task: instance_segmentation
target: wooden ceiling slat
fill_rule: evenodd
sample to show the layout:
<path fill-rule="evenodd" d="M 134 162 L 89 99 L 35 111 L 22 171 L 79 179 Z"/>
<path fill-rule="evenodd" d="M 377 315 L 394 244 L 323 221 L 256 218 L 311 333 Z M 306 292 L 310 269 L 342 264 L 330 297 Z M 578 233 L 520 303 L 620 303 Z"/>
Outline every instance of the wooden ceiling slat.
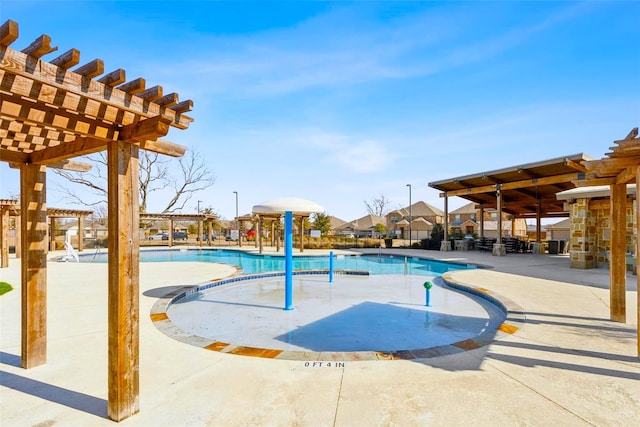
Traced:
<path fill-rule="evenodd" d="M 96 81 L 102 83 L 106 86 L 113 88 L 125 82 L 126 80 L 126 74 L 125 70 L 121 69 L 117 69 L 105 75 L 101 78 Z"/>
<path fill-rule="evenodd" d="M 6 47 L 12 44 L 18 38 L 19 34 L 19 28 L 17 22 L 10 20 L 8 20 L 0 26 L 0 46 Z"/>
<path fill-rule="evenodd" d="M 598 160 L 594 160 L 585 162 L 585 167 L 588 171 L 597 170 L 614 170 L 618 169 L 621 170 L 631 166 L 634 166 L 640 164 L 640 155 L 635 157 L 627 157 L 605 158 Z"/>
<path fill-rule="evenodd" d="M 153 87 L 145 90 L 136 95 L 149 102 L 151 102 L 157 100 L 161 98 L 163 94 L 163 90 L 161 86 L 155 86 Z"/>
<path fill-rule="evenodd" d="M 27 162 L 29 155 L 22 152 L 10 150 L 5 148 L 0 149 L 0 161 L 6 162 L 10 162 L 23 164 Z"/>
<path fill-rule="evenodd" d="M 625 169 L 616 176 L 616 184 L 620 184 L 627 183 L 635 179 L 636 171 L 637 167 L 630 167 Z"/>
<path fill-rule="evenodd" d="M 178 103 L 178 94 L 176 93 L 171 93 L 161 97 L 160 99 L 154 101 L 154 103 L 159 105 L 161 106 L 168 107 L 174 105 Z"/>
<path fill-rule="evenodd" d="M 47 83 L 52 86 L 80 96 L 95 99 L 107 105 L 113 106 L 125 112 L 141 115 L 148 117 L 162 115 L 171 119 L 174 127 L 186 130 L 193 119 L 168 108 L 164 109 L 154 103 L 146 103 L 141 98 L 130 96 L 117 88 L 109 88 L 93 79 L 83 83 L 83 77 L 73 72 L 67 72 L 63 76 L 59 76 L 57 67 L 41 60 L 37 65 L 32 63 L 33 59 L 29 60 L 28 56 L 12 49 L 0 46 L 0 70 L 6 70 L 13 75 L 25 77 L 30 79 Z"/>
<path fill-rule="evenodd" d="M 504 183 L 500 184 L 502 190 L 510 190 L 543 185 L 547 185 L 566 182 L 570 182 L 571 180 L 578 179 L 578 172 L 574 173 L 566 174 L 561 175 L 523 180 Z M 471 187 L 464 189 L 451 191 L 447 191 L 447 196 L 461 196 L 468 195 L 491 192 L 496 192 L 496 184 L 483 186 Z"/>
<path fill-rule="evenodd" d="M 93 167 L 92 165 L 87 163 L 75 161 L 67 160 L 55 162 L 45 164 L 47 167 L 55 169 L 65 170 L 77 172 L 89 172 Z"/>
<path fill-rule="evenodd" d="M 139 143 L 139 148 L 162 154 L 167 155 L 174 157 L 179 157 L 183 156 L 186 151 L 186 147 L 173 143 L 167 141 L 159 140 L 154 141 L 148 140 Z"/>
<path fill-rule="evenodd" d="M 564 162 L 565 165 L 570 167 L 580 172 L 586 172 L 586 170 L 585 166 L 580 163 L 573 161 L 569 159 L 565 159 Z"/>
<path fill-rule="evenodd" d="M 88 79 L 92 79 L 95 77 L 104 73 L 104 62 L 100 59 L 94 59 L 94 60 L 73 70 L 73 73 L 78 74 Z"/>
<path fill-rule="evenodd" d="M 92 138 L 78 137 L 74 141 L 61 144 L 55 147 L 49 148 L 31 153 L 29 157 L 30 162 L 34 164 L 43 164 L 61 161 L 71 158 L 95 153 L 104 150 L 107 145 L 107 141 Z"/>
<path fill-rule="evenodd" d="M 44 34 L 34 40 L 29 46 L 22 50 L 22 54 L 23 53 L 34 58 L 39 58 L 54 51 L 58 50 L 58 47 L 51 47 L 51 39 L 48 35 Z"/>
<path fill-rule="evenodd" d="M 80 51 L 74 48 L 72 48 L 63 54 L 54 59 L 50 61 L 50 63 L 66 71 L 67 70 L 77 65 L 80 61 Z"/>
<path fill-rule="evenodd" d="M 596 178 L 581 180 L 571 181 L 577 187 L 601 186 L 606 185 L 612 185 L 616 183 L 616 177 L 611 177 L 607 178 Z"/>
<path fill-rule="evenodd" d="M 3 99 L 0 113 L 3 119 L 9 119 L 14 120 L 34 126 L 47 126 L 54 129 L 62 131 L 69 131 L 82 136 L 96 136 L 99 134 L 104 139 L 108 139 L 113 140 L 117 139 L 117 133 L 118 129 L 114 127 L 112 123 L 103 121 L 99 118 L 93 118 L 68 111 L 62 108 L 58 108 L 38 102 L 21 105 L 20 102 L 24 102 L 24 97 L 13 96 Z"/>
<path fill-rule="evenodd" d="M 141 78 L 127 84 L 125 71 L 120 69 L 93 80 L 104 72 L 104 62 L 98 59 L 72 70 L 80 61 L 80 50 L 71 49 L 48 62 L 39 58 L 58 49 L 51 46 L 51 38 L 45 33 L 22 51 L 8 48 L 19 36 L 17 23 L 9 20 L 0 26 L 0 144 L 2 159 L 15 163 L 28 163 L 45 164 L 49 167 L 80 168 L 86 167 L 67 160 L 70 158 L 103 150 L 110 141 L 119 140 L 138 144 L 140 148 L 179 157 L 185 153 L 185 147 L 165 141 L 156 141 L 160 137 L 166 135 L 170 127 L 186 129 L 194 119 L 181 113 L 192 110 L 192 101 L 179 102 L 178 95 L 174 93 L 164 96 L 162 87 L 158 86 L 145 90 L 145 80 Z"/>
<path fill-rule="evenodd" d="M 178 104 L 170 106 L 169 109 L 174 111 L 178 113 L 182 113 L 186 112 L 191 111 L 193 107 L 193 103 L 190 99 L 186 101 L 180 102 Z"/>
<path fill-rule="evenodd" d="M 167 134 L 169 130 L 170 124 L 169 120 L 160 116 L 148 119 L 123 127 L 120 132 L 119 140 L 124 141 L 132 141 L 145 142 L 148 140 L 154 140 Z"/>
<path fill-rule="evenodd" d="M 117 87 L 117 89 L 126 93 L 130 95 L 133 95 L 144 91 L 146 86 L 146 82 L 144 78 L 137 78 L 137 79 L 124 83 Z"/>

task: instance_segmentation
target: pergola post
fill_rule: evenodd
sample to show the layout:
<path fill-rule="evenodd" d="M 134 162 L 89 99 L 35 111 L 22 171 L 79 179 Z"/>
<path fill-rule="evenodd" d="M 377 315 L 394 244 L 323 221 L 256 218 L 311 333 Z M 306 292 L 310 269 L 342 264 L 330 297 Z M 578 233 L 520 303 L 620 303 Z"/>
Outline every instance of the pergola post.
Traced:
<path fill-rule="evenodd" d="M 300 253 L 303 253 L 304 249 L 304 221 L 305 217 L 304 216 L 300 216 L 300 227 L 299 231 L 300 245 Z"/>
<path fill-rule="evenodd" d="M 263 252 L 263 241 L 262 237 L 263 231 L 263 219 L 262 215 L 258 215 L 258 232 L 256 238 L 259 239 L 259 253 L 262 254 Z"/>
<path fill-rule="evenodd" d="M 444 193 L 444 237 L 441 243 L 440 251 L 449 251 L 452 249 L 450 243 L 448 239 L 448 227 L 449 229 L 448 220 L 448 197 L 446 193 Z"/>
<path fill-rule="evenodd" d="M 201 218 L 198 222 L 198 231 L 199 243 L 199 247 L 202 247 L 203 245 L 203 221 Z"/>
<path fill-rule="evenodd" d="M 173 237 L 174 227 L 174 223 L 173 219 L 169 219 L 169 225 L 168 242 L 168 246 L 171 247 L 173 246 Z"/>
<path fill-rule="evenodd" d="M 78 223 L 78 252 L 82 252 L 84 248 L 84 242 L 83 244 L 84 236 L 84 216 L 80 215 L 77 219 Z"/>
<path fill-rule="evenodd" d="M 22 164 L 20 171 L 20 181 L 21 194 L 20 198 L 22 219 L 21 226 L 23 238 L 21 242 L 22 246 L 21 279 L 22 293 L 22 357 L 21 364 L 23 368 L 29 369 L 46 363 L 47 348 L 47 274 L 46 270 L 47 240 L 46 176 L 46 166 L 27 164 Z"/>
<path fill-rule="evenodd" d="M 293 216 L 291 211 L 287 211 L 285 214 L 285 241 L 284 245 L 285 255 L 285 303 L 284 310 L 293 310 L 292 299 L 293 290 L 292 289 L 292 279 L 293 275 L 292 273 L 293 257 L 292 253 L 293 245 Z"/>
<path fill-rule="evenodd" d="M 640 254 L 640 195 L 636 194 L 635 214 L 636 216 L 636 263 L 638 257 Z M 640 291 L 636 292 L 637 314 L 637 354 L 639 358 L 640 356 Z M 636 189 L 640 188 L 640 166 L 637 166 L 635 175 Z M 640 290 L 640 274 L 638 274 L 638 270 L 636 270 L 636 274 L 637 288 Z M 638 268 L 636 264 L 636 269 Z"/>
<path fill-rule="evenodd" d="M 22 256 L 22 234 L 21 225 L 22 221 L 21 220 L 22 216 L 23 215 L 19 214 L 15 216 L 15 225 L 14 223 L 15 231 L 15 237 L 14 241 L 15 257 L 19 260 Z"/>
<path fill-rule="evenodd" d="M 52 216 L 52 217 L 49 218 L 50 225 L 49 223 L 49 241 L 50 239 L 49 250 L 51 251 L 55 251 L 56 249 L 55 234 L 55 224 L 56 218 Z"/>
<path fill-rule="evenodd" d="M 3 205 L 0 209 L 1 234 L 0 241 L 0 268 L 8 268 L 9 264 L 9 241 L 8 237 L 9 231 L 9 218 L 10 220 L 9 211 L 9 207 Z"/>
<path fill-rule="evenodd" d="M 108 339 L 109 343 L 108 362 L 108 416 L 116 422 L 139 412 L 139 226 L 138 171 L 138 146 L 117 140 L 108 146 L 108 246 L 109 250 L 108 273 Z"/>
<path fill-rule="evenodd" d="M 483 238 L 485 237 L 484 222 L 484 205 L 482 202 L 480 205 L 480 237 Z"/>
<path fill-rule="evenodd" d="M 538 197 L 536 200 L 536 243 L 540 243 L 541 241 L 541 201 Z"/>
<path fill-rule="evenodd" d="M 502 206 L 503 199 L 502 198 L 502 194 L 501 185 L 497 183 L 496 188 L 497 210 L 497 241 L 493 247 L 492 254 L 497 256 L 501 256 L 506 254 L 506 249 L 504 244 L 502 240 L 503 236 Z"/>
<path fill-rule="evenodd" d="M 618 322 L 626 322 L 626 306 L 625 302 L 626 280 L 626 184 L 611 184 L 610 213 L 610 257 L 609 261 L 610 279 L 610 320 Z"/>

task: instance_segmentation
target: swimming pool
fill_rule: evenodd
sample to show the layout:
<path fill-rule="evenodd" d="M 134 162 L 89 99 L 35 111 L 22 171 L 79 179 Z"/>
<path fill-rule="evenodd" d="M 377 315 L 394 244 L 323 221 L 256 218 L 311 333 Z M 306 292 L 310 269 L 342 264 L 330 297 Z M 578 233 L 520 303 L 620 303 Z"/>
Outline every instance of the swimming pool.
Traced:
<path fill-rule="evenodd" d="M 285 260 L 283 256 L 277 256 L 254 254 L 233 250 L 207 249 L 182 249 L 178 250 L 158 250 L 140 251 L 140 262 L 203 262 L 222 263 L 237 266 L 246 274 L 277 271 L 284 271 Z M 375 275 L 382 274 L 403 274 L 429 276 L 440 275 L 448 271 L 477 268 L 473 265 L 461 264 L 411 257 L 384 255 L 334 255 L 334 270 L 363 270 Z M 329 269 L 329 256 L 293 256 L 293 270 L 324 270 Z M 96 256 L 90 255 L 79 257 L 84 262 L 107 262 L 107 254 L 99 254 Z"/>

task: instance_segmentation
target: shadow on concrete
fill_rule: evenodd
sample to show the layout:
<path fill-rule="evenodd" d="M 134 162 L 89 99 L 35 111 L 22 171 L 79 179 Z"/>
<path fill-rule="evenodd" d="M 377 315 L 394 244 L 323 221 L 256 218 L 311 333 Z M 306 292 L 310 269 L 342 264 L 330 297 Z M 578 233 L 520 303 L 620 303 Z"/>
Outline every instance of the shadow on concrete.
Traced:
<path fill-rule="evenodd" d="M 436 355 L 442 355 L 443 347 L 450 347 L 449 351 L 466 351 L 464 342 L 476 349 L 486 343 L 476 339 L 487 329 L 491 329 L 486 318 L 462 316 L 422 309 L 422 310 L 402 306 L 372 302 L 363 302 L 306 325 L 298 327 L 274 338 L 311 351 L 324 352 L 347 352 L 370 351 L 389 353 L 402 358 L 411 359 Z"/>
<path fill-rule="evenodd" d="M 281 305 L 277 306 L 273 306 L 254 304 L 243 303 L 227 301 L 219 301 L 207 299 L 202 299 L 198 298 L 197 300 L 200 302 L 219 304 L 226 306 L 239 306 L 260 308 L 271 309 L 276 309 L 282 311 L 284 307 Z M 176 305 L 193 302 L 195 300 L 191 298 L 182 298 L 174 302 L 173 304 Z"/>
<path fill-rule="evenodd" d="M 161 298 L 180 290 L 187 291 L 185 290 L 198 287 L 195 285 L 191 286 L 177 285 L 175 286 L 169 286 L 156 288 L 147 290 L 143 292 L 143 295 L 148 297 L 155 298 Z"/>
<path fill-rule="evenodd" d="M 0 371 L 0 385 L 15 390 L 74 409 L 104 418 L 108 418 L 107 407 L 107 401 L 96 397 L 24 377 L 3 371 Z"/>
<path fill-rule="evenodd" d="M 612 353 L 607 353 L 585 349 L 570 349 L 559 347 L 537 344 L 533 344 L 521 342 L 497 341 L 492 344 L 498 346 L 547 352 L 559 354 L 576 355 L 623 362 L 638 363 L 638 357 Z"/>
<path fill-rule="evenodd" d="M 21 356 L 17 355 L 10 354 L 5 352 L 0 352 L 0 363 L 16 367 L 21 367 Z"/>
<path fill-rule="evenodd" d="M 625 378 L 635 380 L 640 380 L 640 373 L 631 372 L 627 370 L 617 370 L 577 364 L 561 362 L 538 358 L 532 358 L 520 356 L 497 354 L 492 353 L 485 356 L 487 359 L 497 360 L 512 364 L 531 368 L 536 367 L 547 367 L 561 370 L 572 371 L 611 377 Z M 577 354 L 580 352 L 574 352 Z"/>

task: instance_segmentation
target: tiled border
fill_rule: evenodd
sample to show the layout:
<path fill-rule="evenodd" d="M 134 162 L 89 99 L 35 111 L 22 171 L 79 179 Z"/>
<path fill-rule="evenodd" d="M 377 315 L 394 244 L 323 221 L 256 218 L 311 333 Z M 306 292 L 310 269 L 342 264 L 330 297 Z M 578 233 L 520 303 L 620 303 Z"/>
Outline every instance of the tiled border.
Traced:
<path fill-rule="evenodd" d="M 331 352 L 294 351 L 241 346 L 188 334 L 173 324 L 167 313 L 169 306 L 182 299 L 194 297 L 198 292 L 215 287 L 236 282 L 264 278 L 284 276 L 283 272 L 268 273 L 240 276 L 219 280 L 200 286 L 190 286 L 179 288 L 159 299 L 152 308 L 150 315 L 155 327 L 168 336 L 182 342 L 209 350 L 238 355 L 284 360 L 307 361 L 338 361 L 409 360 L 430 358 L 459 353 L 488 345 L 492 342 L 515 333 L 521 328 L 525 320 L 525 316 L 520 306 L 509 299 L 485 289 L 460 283 L 454 280 L 450 273 L 445 273 L 442 277 L 436 278 L 443 285 L 478 296 L 492 303 L 505 313 L 507 317 L 497 330 L 489 330 L 473 338 L 446 345 L 425 348 L 387 352 L 379 351 Z M 312 271 L 295 271 L 293 275 L 328 275 L 328 270 L 314 270 Z M 367 271 L 335 270 L 335 274 L 369 275 Z"/>

